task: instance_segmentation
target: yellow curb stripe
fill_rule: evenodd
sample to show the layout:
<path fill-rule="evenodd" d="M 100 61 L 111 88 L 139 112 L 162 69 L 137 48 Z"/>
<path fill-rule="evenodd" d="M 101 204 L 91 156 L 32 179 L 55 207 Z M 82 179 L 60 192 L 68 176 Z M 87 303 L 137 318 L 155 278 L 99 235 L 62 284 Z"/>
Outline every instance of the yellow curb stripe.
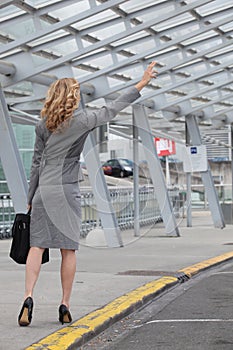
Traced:
<path fill-rule="evenodd" d="M 26 348 L 25 350 L 45 349 L 50 350 L 64 350 L 79 340 L 81 341 L 84 336 L 91 332 L 95 333 L 103 325 L 110 322 L 119 315 L 123 314 L 138 304 L 142 302 L 151 296 L 154 296 L 158 293 L 164 290 L 164 288 L 171 286 L 178 283 L 178 278 L 170 276 L 165 276 L 157 280 L 148 283 L 116 299 L 100 309 L 94 311 L 68 326 L 59 330 Z"/>
<path fill-rule="evenodd" d="M 187 276 L 191 277 L 201 271 L 207 268 L 228 260 L 232 258 L 233 258 L 233 252 L 229 252 L 219 256 L 205 260 L 201 262 L 190 266 L 180 270 L 177 272 L 182 272 L 186 274 Z"/>

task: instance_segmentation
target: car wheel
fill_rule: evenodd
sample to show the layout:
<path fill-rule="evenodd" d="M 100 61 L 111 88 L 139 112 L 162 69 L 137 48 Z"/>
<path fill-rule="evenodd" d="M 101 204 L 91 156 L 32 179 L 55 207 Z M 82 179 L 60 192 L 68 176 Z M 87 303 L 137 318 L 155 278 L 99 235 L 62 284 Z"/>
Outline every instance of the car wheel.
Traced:
<path fill-rule="evenodd" d="M 123 178 L 124 176 L 124 171 L 121 170 L 120 173 L 120 177 Z"/>

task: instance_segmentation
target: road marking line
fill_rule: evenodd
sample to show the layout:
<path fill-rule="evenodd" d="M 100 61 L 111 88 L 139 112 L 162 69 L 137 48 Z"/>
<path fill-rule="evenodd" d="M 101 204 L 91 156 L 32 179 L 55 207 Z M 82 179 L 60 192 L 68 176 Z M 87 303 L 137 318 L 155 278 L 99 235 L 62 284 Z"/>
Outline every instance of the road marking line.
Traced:
<path fill-rule="evenodd" d="M 232 272 L 228 271 L 223 271 L 221 272 L 217 272 L 213 273 L 213 275 L 226 274 L 233 274 L 233 270 Z"/>
<path fill-rule="evenodd" d="M 160 323 L 178 323 L 185 322 L 189 323 L 194 322 L 233 322 L 233 319 L 171 319 L 169 320 L 154 320 L 146 322 L 145 324 Z"/>
<path fill-rule="evenodd" d="M 233 322 L 233 319 L 171 319 L 169 320 L 155 320 L 149 321 L 145 323 L 138 325 L 132 327 L 132 329 L 141 328 L 146 325 L 152 324 L 167 323 L 193 323 L 212 322 L 218 322 L 229 323 Z"/>

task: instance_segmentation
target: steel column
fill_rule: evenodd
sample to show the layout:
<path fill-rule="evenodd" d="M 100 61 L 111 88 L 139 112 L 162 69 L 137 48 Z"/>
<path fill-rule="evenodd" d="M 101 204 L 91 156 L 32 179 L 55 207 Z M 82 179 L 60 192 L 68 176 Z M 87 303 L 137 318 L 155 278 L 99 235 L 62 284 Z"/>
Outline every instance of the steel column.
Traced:
<path fill-rule="evenodd" d="M 86 140 L 83 152 L 84 157 L 88 172 L 89 179 L 91 184 L 95 199 L 98 213 L 101 220 L 102 226 L 104 231 L 106 242 L 109 247 L 118 247 L 123 246 L 120 231 L 112 204 L 111 204 L 109 192 L 106 184 L 99 157 L 96 147 L 95 139 L 93 133 L 90 133 Z"/>
<path fill-rule="evenodd" d="M 164 224 L 167 235 L 172 236 L 180 236 L 179 231 L 176 222 L 171 203 L 166 186 L 163 171 L 161 167 L 160 161 L 157 154 L 153 138 L 150 128 L 149 122 L 145 111 L 145 107 L 135 104 L 133 108 L 134 108 L 135 123 L 138 128 L 138 132 L 142 142 L 144 148 L 146 159 L 147 160 L 152 180 L 157 198 Z"/>
<path fill-rule="evenodd" d="M 134 161 L 133 174 L 134 194 L 134 236 L 139 236 L 140 234 L 140 228 L 139 217 L 140 213 L 139 194 L 139 156 L 138 141 L 139 143 L 138 136 L 138 129 L 135 122 L 135 117 L 133 112 L 133 163 Z"/>
<path fill-rule="evenodd" d="M 232 218 L 233 202 L 233 127 L 231 123 L 231 133 L 230 131 L 231 137 L 231 221 L 232 223 Z"/>
<path fill-rule="evenodd" d="M 27 203 L 27 194 L 28 186 L 26 177 L 25 173 L 16 142 L 10 118 L 7 106 L 3 92 L 0 85 L 0 156 L 5 175 L 12 199 L 15 211 L 18 212 L 25 211 Z"/>
<path fill-rule="evenodd" d="M 209 207 L 211 212 L 213 221 L 216 228 L 224 228 L 225 226 L 222 210 L 220 206 L 218 198 L 209 166 L 208 167 L 207 171 L 200 172 L 209 203 Z M 186 118 L 187 127 L 189 135 L 193 145 L 201 145 L 202 143 L 201 137 L 196 118 L 194 115 L 188 115 L 184 118 Z"/>
<path fill-rule="evenodd" d="M 192 206 L 191 189 L 191 173 L 186 173 L 186 188 L 187 186 L 186 195 L 186 199 L 187 207 L 186 211 L 187 219 L 187 227 L 192 227 Z M 186 146 L 188 146 L 190 145 L 190 136 L 188 132 L 187 123 L 186 121 L 185 126 Z"/>

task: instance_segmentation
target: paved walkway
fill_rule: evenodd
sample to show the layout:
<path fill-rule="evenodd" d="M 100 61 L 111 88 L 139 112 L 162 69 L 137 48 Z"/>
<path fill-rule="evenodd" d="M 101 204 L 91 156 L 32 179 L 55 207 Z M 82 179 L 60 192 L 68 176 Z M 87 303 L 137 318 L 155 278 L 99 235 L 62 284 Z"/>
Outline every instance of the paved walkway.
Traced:
<path fill-rule="evenodd" d="M 233 228 L 231 224 L 222 230 L 214 228 L 209 212 L 193 212 L 193 227 L 187 229 L 185 219 L 176 219 L 180 228 L 181 237 L 177 238 L 166 237 L 162 223 L 150 228 L 146 227 L 141 229 L 142 236 L 139 240 L 135 238 L 131 230 L 122 232 L 123 239 L 125 244 L 124 248 L 111 249 L 102 247 L 94 247 L 95 242 L 83 240 L 77 259 L 77 271 L 71 303 L 71 310 L 74 321 L 82 318 L 86 315 L 127 293 L 132 296 L 129 292 L 139 288 L 144 284 L 161 279 L 161 276 L 174 276 L 177 271 L 192 265 L 223 254 L 227 259 L 233 255 Z M 2 315 L 0 325 L 1 329 L 0 350 L 37 349 L 42 349 L 42 345 L 36 344 L 39 340 L 62 328 L 58 321 L 58 308 L 60 301 L 60 290 L 59 269 L 60 261 L 59 252 L 52 250 L 50 263 L 42 266 L 41 274 L 34 295 L 35 306 L 32 324 L 28 327 L 24 328 L 17 326 L 17 316 L 21 307 L 24 287 L 24 266 L 19 266 L 9 259 L 8 254 L 11 240 L 0 241 L 0 277 L 1 281 L 0 288 L 0 299 Z M 49 341 L 55 342 L 53 349 L 65 349 L 65 343 L 56 343 L 57 333 L 54 338 L 50 337 Z M 71 335 L 72 326 L 65 329 L 70 335 L 64 342 L 68 341 L 72 342 Z M 182 273 L 189 274 L 195 273 L 195 269 L 185 269 Z M 171 277 L 170 283 L 175 283 L 176 277 Z M 43 345 L 43 349 L 50 349 L 49 345 Z M 147 293 L 147 284 L 142 293 Z M 124 296 L 124 303 L 127 303 L 127 296 Z M 212 263 L 216 263 L 217 259 L 211 259 Z M 78 323 L 73 329 L 81 327 Z M 86 246 L 87 242 L 93 246 Z M 201 269 L 203 264 L 196 268 Z M 77 336 L 73 332 L 73 337 Z"/>

